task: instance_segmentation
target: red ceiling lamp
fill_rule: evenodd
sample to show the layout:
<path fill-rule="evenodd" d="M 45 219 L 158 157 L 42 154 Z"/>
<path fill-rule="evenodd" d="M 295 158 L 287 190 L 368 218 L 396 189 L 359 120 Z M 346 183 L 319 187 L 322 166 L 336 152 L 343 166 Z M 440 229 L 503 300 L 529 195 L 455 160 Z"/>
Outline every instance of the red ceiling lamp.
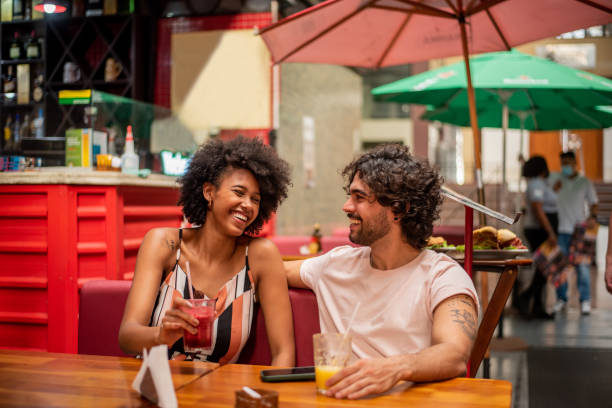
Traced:
<path fill-rule="evenodd" d="M 40 3 L 35 5 L 34 8 L 36 11 L 43 12 L 49 14 L 57 14 L 66 12 L 67 8 L 67 2 L 60 0 L 45 0 Z"/>

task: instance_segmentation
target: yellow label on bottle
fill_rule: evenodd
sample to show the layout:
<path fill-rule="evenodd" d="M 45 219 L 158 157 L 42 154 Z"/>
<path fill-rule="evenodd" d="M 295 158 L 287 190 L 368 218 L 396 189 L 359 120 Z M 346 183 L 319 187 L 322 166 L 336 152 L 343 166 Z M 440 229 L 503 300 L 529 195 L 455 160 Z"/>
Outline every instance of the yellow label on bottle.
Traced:
<path fill-rule="evenodd" d="M 84 167 L 88 167 L 91 165 L 90 158 L 90 136 L 89 129 L 83 129 L 82 132 L 81 137 L 82 159 L 82 166 Z"/>

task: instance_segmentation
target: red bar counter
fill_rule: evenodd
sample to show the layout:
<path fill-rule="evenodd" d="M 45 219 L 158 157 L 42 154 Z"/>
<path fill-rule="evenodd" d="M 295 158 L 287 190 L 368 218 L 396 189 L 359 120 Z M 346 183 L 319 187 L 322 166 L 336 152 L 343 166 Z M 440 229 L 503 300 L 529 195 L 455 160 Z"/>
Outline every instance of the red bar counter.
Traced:
<path fill-rule="evenodd" d="M 145 178 L 113 172 L 99 172 L 86 169 L 56 168 L 36 172 L 0 173 L 0 348 L 11 348 L 77 353 L 78 305 L 78 291 L 85 281 L 93 279 L 132 279 L 137 251 L 146 230 L 158 226 L 178 227 L 183 219 L 181 209 L 177 206 L 178 188 L 173 177 L 154 175 Z"/>

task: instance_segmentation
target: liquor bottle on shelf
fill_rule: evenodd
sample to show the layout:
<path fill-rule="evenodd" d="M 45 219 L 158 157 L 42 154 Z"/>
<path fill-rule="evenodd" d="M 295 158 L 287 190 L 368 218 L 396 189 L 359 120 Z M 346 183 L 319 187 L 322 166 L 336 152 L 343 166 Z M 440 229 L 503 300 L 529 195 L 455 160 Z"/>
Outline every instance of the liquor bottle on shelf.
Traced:
<path fill-rule="evenodd" d="M 37 59 L 41 57 L 40 48 L 40 44 L 36 36 L 36 34 L 34 30 L 33 30 L 29 39 L 26 44 L 25 48 L 26 50 L 26 58 L 31 59 Z"/>
<path fill-rule="evenodd" d="M 13 0 L 12 7 L 12 20 L 15 21 L 20 20 L 24 20 L 25 18 L 25 14 L 24 1 L 22 0 Z"/>
<path fill-rule="evenodd" d="M 12 65 L 8 65 L 7 68 L 7 72 L 3 79 L 3 84 L 4 102 L 13 103 L 15 102 L 16 84 L 16 78 L 14 74 L 14 69 Z"/>
<path fill-rule="evenodd" d="M 8 22 L 12 21 L 12 0 L 0 0 L 0 21 L 3 22 Z"/>
<path fill-rule="evenodd" d="M 104 1 L 102 0 L 86 0 L 85 15 L 86 16 L 99 16 L 104 14 Z"/>
<path fill-rule="evenodd" d="M 38 138 L 43 138 L 44 136 L 44 119 L 43 112 L 42 108 L 39 108 L 38 113 L 38 117 L 33 120 L 32 123 L 31 136 Z"/>
<path fill-rule="evenodd" d="M 22 124 L 21 123 L 19 139 L 22 140 L 31 136 L 30 131 L 31 126 L 30 115 L 26 113 L 24 117 L 24 120 Z"/>
<path fill-rule="evenodd" d="M 12 139 L 13 137 L 12 146 L 13 150 L 20 150 L 21 144 L 20 136 L 21 134 L 21 128 L 20 115 L 18 112 L 15 116 L 15 120 L 12 127 Z"/>
<path fill-rule="evenodd" d="M 85 0 L 73 0 L 72 3 L 72 17 L 80 17 L 84 16 L 85 10 Z"/>
<path fill-rule="evenodd" d="M 134 0 L 117 0 L 118 6 L 117 4 L 118 13 L 123 14 L 129 14 L 134 13 L 135 9 L 135 4 Z"/>
<path fill-rule="evenodd" d="M 31 0 L 22 0 L 24 12 L 24 20 L 31 20 L 32 16 L 32 7 Z"/>
<path fill-rule="evenodd" d="M 45 13 L 41 11 L 38 11 L 34 8 L 38 5 L 44 2 L 44 0 L 31 0 L 31 4 L 32 10 L 31 14 L 32 14 L 31 18 L 34 20 L 43 19 Z"/>
<path fill-rule="evenodd" d="M 4 141 L 3 150 L 5 152 L 12 151 L 13 149 L 12 134 L 12 120 L 10 116 L 7 116 L 7 117 L 3 131 L 3 137 Z"/>
<path fill-rule="evenodd" d="M 20 59 L 22 56 L 22 48 L 21 43 L 18 32 L 15 32 L 9 49 L 9 55 L 10 59 Z"/>
<path fill-rule="evenodd" d="M 106 15 L 112 15 L 117 14 L 117 0 L 105 0 L 103 1 L 104 13 Z"/>
<path fill-rule="evenodd" d="M 39 72 L 34 78 L 33 85 L 32 95 L 32 99 L 35 103 L 39 103 L 42 101 L 44 94 L 43 89 L 43 85 L 44 79 L 43 74 Z"/>

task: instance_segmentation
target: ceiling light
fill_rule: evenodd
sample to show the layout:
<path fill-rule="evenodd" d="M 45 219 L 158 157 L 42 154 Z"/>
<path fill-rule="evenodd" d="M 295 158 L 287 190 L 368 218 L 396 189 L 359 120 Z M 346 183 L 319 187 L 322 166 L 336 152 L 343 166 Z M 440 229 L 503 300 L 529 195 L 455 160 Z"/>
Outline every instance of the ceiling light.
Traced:
<path fill-rule="evenodd" d="M 45 13 L 50 14 L 56 14 L 65 12 L 67 9 L 67 5 L 65 1 L 57 0 L 45 0 L 40 3 L 34 6 L 34 10 Z"/>

